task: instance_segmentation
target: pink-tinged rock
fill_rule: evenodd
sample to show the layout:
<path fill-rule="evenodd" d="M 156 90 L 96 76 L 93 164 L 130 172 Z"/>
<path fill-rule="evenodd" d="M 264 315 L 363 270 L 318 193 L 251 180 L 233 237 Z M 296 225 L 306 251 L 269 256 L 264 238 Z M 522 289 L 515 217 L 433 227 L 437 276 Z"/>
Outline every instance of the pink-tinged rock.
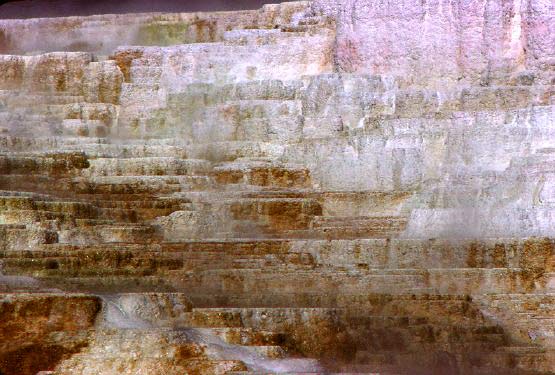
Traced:
<path fill-rule="evenodd" d="M 378 74 L 391 74 L 401 76 L 408 83 L 424 84 L 430 86 L 449 83 L 466 82 L 483 84 L 506 74 L 533 68 L 553 57 L 555 52 L 553 2 L 540 0 L 488 1 L 457 1 L 439 0 L 425 1 L 407 0 L 392 2 L 382 0 L 342 1 L 319 0 L 315 3 L 316 8 L 336 17 L 338 24 L 338 34 L 336 50 L 336 60 L 342 70 Z"/>

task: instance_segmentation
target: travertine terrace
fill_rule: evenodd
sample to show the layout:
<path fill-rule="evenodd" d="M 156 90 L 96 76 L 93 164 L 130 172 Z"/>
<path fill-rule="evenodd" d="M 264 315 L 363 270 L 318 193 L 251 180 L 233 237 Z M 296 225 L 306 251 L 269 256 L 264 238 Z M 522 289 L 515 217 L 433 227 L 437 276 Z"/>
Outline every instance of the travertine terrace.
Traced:
<path fill-rule="evenodd" d="M 0 21 L 0 374 L 162 374 L 377 373 L 385 375 L 555 374 L 555 8 L 550 0 L 402 0 L 319 0 L 268 5 L 255 11 L 185 14 L 136 14 Z"/>

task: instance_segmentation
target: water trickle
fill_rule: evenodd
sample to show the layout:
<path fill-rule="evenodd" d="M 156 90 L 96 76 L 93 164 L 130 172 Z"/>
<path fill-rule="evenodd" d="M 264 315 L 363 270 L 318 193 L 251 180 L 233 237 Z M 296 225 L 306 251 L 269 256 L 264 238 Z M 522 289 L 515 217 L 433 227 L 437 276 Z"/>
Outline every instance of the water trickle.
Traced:
<path fill-rule="evenodd" d="M 194 341 L 206 345 L 211 356 L 223 360 L 239 360 L 245 363 L 250 371 L 269 371 L 275 373 L 321 372 L 325 370 L 316 359 L 298 358 L 293 358 L 271 359 L 256 352 L 256 348 L 252 347 L 229 344 L 216 335 L 211 329 L 203 328 L 192 328 L 187 330 Z"/>
<path fill-rule="evenodd" d="M 258 353 L 256 347 L 230 344 L 225 341 L 215 333 L 213 329 L 207 328 L 175 327 L 171 330 L 181 333 L 173 338 L 178 338 L 184 342 L 193 342 L 204 347 L 209 358 L 216 360 L 238 360 L 243 362 L 250 371 L 256 371 L 278 373 L 320 373 L 325 370 L 316 359 L 296 358 L 288 358 L 274 359 Z M 124 329 L 141 329 L 150 330 L 159 328 L 155 320 L 145 319 L 138 316 L 118 302 L 120 295 L 103 295 L 99 297 L 104 301 L 103 324 L 109 328 Z"/>
<path fill-rule="evenodd" d="M 100 296 L 104 303 L 104 323 L 111 328 L 126 329 L 142 329 L 151 328 L 154 326 L 146 321 L 125 311 L 122 306 L 121 306 L 116 302 L 117 296 Z"/>

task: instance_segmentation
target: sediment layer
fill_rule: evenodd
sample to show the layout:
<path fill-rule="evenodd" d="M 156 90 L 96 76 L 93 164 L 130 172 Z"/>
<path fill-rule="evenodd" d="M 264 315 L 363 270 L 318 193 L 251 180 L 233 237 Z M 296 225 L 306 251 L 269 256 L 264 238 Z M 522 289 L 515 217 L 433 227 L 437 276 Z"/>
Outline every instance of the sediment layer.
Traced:
<path fill-rule="evenodd" d="M 318 373 L 441 374 L 555 374 L 554 308 L 555 304 L 554 173 L 555 83 L 553 8 L 538 0 L 496 1 L 386 4 L 378 1 L 299 2 L 270 5 L 256 11 L 186 14 L 138 14 L 0 21 L 0 121 L 0 374 L 7 375 L 51 371 L 55 374 L 163 374 Z"/>

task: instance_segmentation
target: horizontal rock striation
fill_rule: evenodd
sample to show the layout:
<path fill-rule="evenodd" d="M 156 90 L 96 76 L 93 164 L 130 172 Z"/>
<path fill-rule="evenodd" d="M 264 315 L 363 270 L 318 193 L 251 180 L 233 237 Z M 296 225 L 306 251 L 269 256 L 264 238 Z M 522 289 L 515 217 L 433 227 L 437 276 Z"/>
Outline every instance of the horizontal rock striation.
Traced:
<path fill-rule="evenodd" d="M 540 0 L 423 2 L 319 1 L 268 5 L 257 11 L 186 14 L 136 14 L 0 21 L 0 194 L 0 374 L 248 374 L 289 373 L 472 374 L 555 374 L 555 235 L 553 226 L 555 194 L 555 56 L 553 6 Z"/>

